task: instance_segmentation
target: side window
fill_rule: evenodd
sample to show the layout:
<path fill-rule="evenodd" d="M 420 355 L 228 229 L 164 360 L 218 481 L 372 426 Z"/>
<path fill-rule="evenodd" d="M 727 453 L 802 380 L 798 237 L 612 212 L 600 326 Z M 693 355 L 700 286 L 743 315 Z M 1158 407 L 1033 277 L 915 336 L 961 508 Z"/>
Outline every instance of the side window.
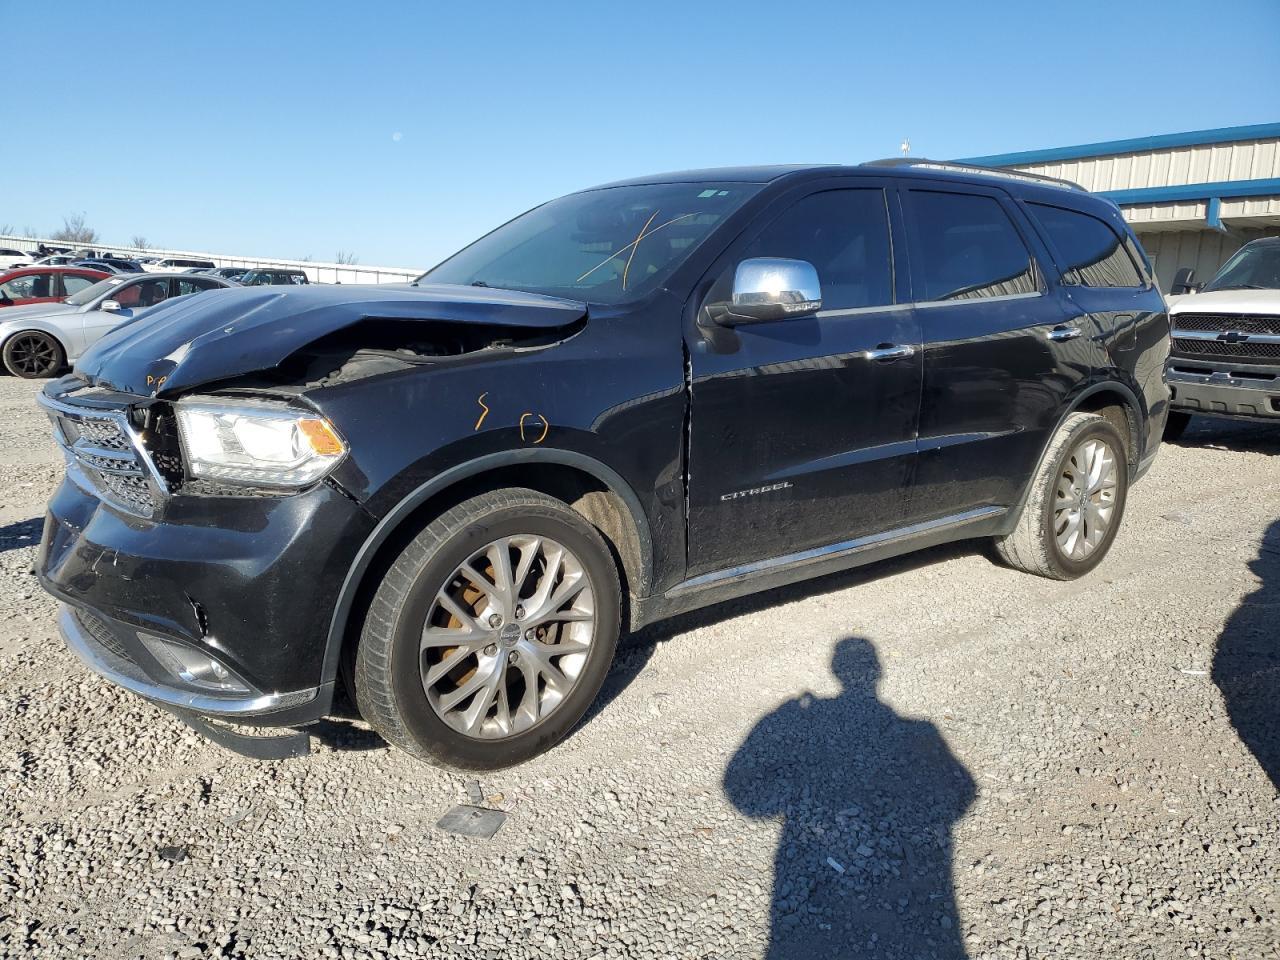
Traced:
<path fill-rule="evenodd" d="M 98 282 L 96 279 L 77 275 L 68 274 L 64 274 L 62 278 L 66 296 L 70 296 L 78 293 L 90 286 Z"/>
<path fill-rule="evenodd" d="M 48 298 L 53 296 L 53 275 L 49 273 L 39 273 L 20 276 L 9 281 L 0 288 L 9 299 L 39 298 Z"/>
<path fill-rule="evenodd" d="M 214 288 L 217 284 L 211 281 L 196 279 L 180 279 L 176 281 L 177 292 L 175 296 L 183 296 Z"/>
<path fill-rule="evenodd" d="M 1033 261 L 1016 228 L 997 200 L 983 195 L 911 190 L 907 192 L 913 293 L 916 301 L 965 300 L 1034 293 L 1039 289 Z"/>
<path fill-rule="evenodd" d="M 771 223 L 748 245 L 741 258 L 774 257 L 806 260 L 816 268 L 821 285 L 824 311 L 888 305 L 893 303 L 893 290 L 888 219 L 883 190 L 866 188 L 832 190 L 811 195 L 798 201 Z"/>
<path fill-rule="evenodd" d="M 1028 210 L 1047 235 L 1063 270 L 1063 283 L 1093 287 L 1141 287 L 1145 284 L 1122 240 L 1107 223 L 1086 213 L 1039 203 L 1027 203 Z"/>

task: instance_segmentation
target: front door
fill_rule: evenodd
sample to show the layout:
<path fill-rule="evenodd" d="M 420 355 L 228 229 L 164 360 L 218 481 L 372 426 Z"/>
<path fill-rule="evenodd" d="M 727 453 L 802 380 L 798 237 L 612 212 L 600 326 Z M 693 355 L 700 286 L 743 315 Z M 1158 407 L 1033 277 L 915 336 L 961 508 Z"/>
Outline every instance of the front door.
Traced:
<path fill-rule="evenodd" d="M 774 205 L 717 263 L 710 286 L 687 333 L 692 382 L 688 471 L 688 576 L 693 577 L 747 563 L 782 557 L 894 528 L 902 520 L 914 459 L 921 374 L 918 332 L 913 314 L 895 286 L 891 236 L 891 209 L 883 183 L 821 190 Z M 817 269 L 824 303 L 816 315 L 725 329 L 708 325 L 706 305 L 729 300 L 735 270 L 740 261 L 760 256 L 806 260 Z M 867 352 L 890 348 L 904 355 L 880 360 Z"/>

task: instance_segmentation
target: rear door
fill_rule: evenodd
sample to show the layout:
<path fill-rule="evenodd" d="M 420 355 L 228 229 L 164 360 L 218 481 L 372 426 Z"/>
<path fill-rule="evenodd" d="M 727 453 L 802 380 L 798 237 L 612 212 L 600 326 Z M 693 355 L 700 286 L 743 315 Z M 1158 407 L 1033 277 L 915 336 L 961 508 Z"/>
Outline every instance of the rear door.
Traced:
<path fill-rule="evenodd" d="M 914 522 L 948 517 L 991 506 L 1008 506 L 1017 501 L 1058 418 L 1064 398 L 1091 371 L 1092 355 L 1081 330 L 1072 334 L 1071 315 L 1040 263 L 1048 255 L 1009 197 L 998 189 L 948 183 L 903 187 L 902 192 L 909 250 L 912 295 L 924 342 L 918 464 L 909 518 Z"/>
<path fill-rule="evenodd" d="M 688 470 L 689 576 L 694 577 L 741 564 L 780 557 L 891 529 L 901 522 L 911 477 L 920 384 L 919 335 L 914 318 L 895 282 L 890 207 L 884 181 L 857 178 L 813 187 L 769 207 L 712 268 L 713 280 L 699 307 L 700 322 L 687 332 L 692 384 Z M 823 309 L 815 315 L 725 329 L 706 325 L 706 304 L 727 301 L 738 263 L 755 256 L 800 259 L 815 265 L 822 289 Z M 892 345 L 906 348 L 897 359 L 875 360 L 867 352 Z"/>

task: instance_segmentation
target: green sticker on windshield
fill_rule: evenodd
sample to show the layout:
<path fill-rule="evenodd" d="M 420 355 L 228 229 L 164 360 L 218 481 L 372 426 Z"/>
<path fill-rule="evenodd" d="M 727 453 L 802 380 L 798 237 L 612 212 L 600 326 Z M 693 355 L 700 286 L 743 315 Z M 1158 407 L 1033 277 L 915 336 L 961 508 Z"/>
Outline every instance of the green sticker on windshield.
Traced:
<path fill-rule="evenodd" d="M 718 191 L 714 189 L 708 189 L 703 191 L 696 196 L 699 198 L 707 198 L 716 196 Z"/>

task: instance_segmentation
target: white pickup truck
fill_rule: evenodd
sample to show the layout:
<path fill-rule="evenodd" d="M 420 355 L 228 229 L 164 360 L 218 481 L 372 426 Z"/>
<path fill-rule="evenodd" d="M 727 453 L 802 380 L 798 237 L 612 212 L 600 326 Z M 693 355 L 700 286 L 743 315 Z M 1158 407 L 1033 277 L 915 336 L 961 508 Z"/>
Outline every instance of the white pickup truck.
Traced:
<path fill-rule="evenodd" d="M 1197 292 L 1168 297 L 1173 339 L 1167 375 L 1173 398 L 1164 439 L 1176 439 L 1186 427 L 1192 414 L 1280 422 L 1280 237 L 1255 240 L 1245 245 Z"/>

